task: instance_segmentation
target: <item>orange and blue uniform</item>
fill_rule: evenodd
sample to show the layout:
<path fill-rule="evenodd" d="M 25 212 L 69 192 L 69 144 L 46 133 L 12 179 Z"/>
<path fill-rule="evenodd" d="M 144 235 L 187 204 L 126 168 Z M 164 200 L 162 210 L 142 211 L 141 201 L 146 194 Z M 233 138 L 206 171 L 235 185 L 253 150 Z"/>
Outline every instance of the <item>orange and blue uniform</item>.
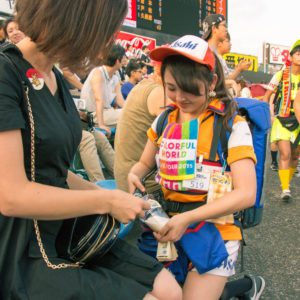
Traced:
<path fill-rule="evenodd" d="M 249 158 L 256 162 L 256 158 L 253 147 L 251 133 L 247 123 L 242 116 L 235 115 L 233 122 L 232 130 L 228 142 L 228 153 L 227 162 L 229 166 L 232 163 L 239 160 Z M 197 146 L 197 159 L 201 154 L 204 160 L 208 160 L 211 148 L 214 129 L 214 114 L 224 115 L 225 106 L 224 103 L 216 99 L 209 104 L 209 105 L 205 112 L 199 117 L 199 130 Z M 161 177 L 159 180 L 163 191 L 165 200 L 185 203 L 198 202 L 202 202 L 206 200 L 207 192 L 190 192 L 183 188 L 180 181 L 170 181 Z M 242 238 L 240 230 L 237 226 L 229 224 L 221 225 L 216 224 L 216 225 L 224 240 L 239 240 Z M 154 122 L 148 132 L 148 138 L 159 148 L 162 141 L 162 136 L 157 136 L 156 129 L 159 116 Z M 168 123 L 176 122 L 179 111 L 177 107 L 168 115 Z"/>

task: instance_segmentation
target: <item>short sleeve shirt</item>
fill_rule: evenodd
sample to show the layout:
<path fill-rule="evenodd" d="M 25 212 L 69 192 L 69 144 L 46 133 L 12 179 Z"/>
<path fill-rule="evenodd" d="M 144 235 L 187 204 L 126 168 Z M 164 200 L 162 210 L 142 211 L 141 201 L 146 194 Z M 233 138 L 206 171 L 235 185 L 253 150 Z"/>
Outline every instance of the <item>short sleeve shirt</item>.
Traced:
<path fill-rule="evenodd" d="M 129 82 L 125 82 L 122 86 L 121 88 L 121 92 L 123 96 L 124 99 L 126 99 L 129 93 L 133 88 L 134 86 L 133 84 Z"/>
<path fill-rule="evenodd" d="M 0 132 L 11 130 L 21 130 L 23 146 L 25 171 L 29 180 L 30 178 L 30 166 L 31 162 L 30 157 L 30 130 L 28 116 L 28 110 L 22 87 L 20 76 L 29 89 L 29 97 L 32 108 L 35 126 L 35 160 L 36 182 L 49 185 L 63 188 L 67 188 L 66 180 L 69 167 L 74 156 L 81 139 L 81 126 L 79 117 L 73 100 L 69 92 L 59 71 L 53 69 L 56 77 L 58 88 L 58 96 L 53 96 L 44 82 L 42 77 L 36 76 L 37 72 L 22 56 L 21 52 L 15 46 L 11 45 L 6 48 L 5 53 L 15 63 L 13 64 L 1 55 L 0 60 Z M 61 225 L 61 221 L 40 221 L 40 230 L 42 234 L 48 255 L 55 255 L 55 237 Z M 34 239 L 30 244 L 29 249 L 40 256 L 36 241 Z"/>
<path fill-rule="evenodd" d="M 59 72 L 54 69 L 55 76 L 56 76 L 60 101 L 54 96 L 50 92 L 43 80 L 39 78 L 40 84 L 39 88 L 32 83 L 32 76 L 34 69 L 27 61 L 23 59 L 17 48 L 11 48 L 8 53 L 15 62 L 19 69 L 26 84 L 29 88 L 29 98 L 31 103 L 35 124 L 36 176 L 36 181 L 56 186 L 65 187 L 67 172 L 76 150 L 81 139 L 81 127 L 79 117 L 73 100 L 67 89 L 64 81 Z M 23 92 L 17 72 L 9 62 L 1 57 L 0 62 L 1 73 L 0 71 L 0 131 L 16 129 L 21 129 L 24 148 L 24 156 L 26 171 L 29 178 L 30 172 L 30 139 L 27 106 L 26 102 L 23 96 Z"/>
<path fill-rule="evenodd" d="M 251 132 L 247 123 L 242 117 L 238 115 L 234 117 L 232 129 L 228 142 L 228 153 L 227 162 L 229 166 L 235 162 L 244 159 L 252 159 L 256 164 L 256 156 L 254 151 Z M 201 123 L 199 132 L 197 150 L 197 157 L 203 154 L 203 158 L 207 160 L 209 159 L 210 150 L 213 137 L 214 127 L 214 120 L 211 109 L 207 109 L 203 114 L 201 120 L 207 120 Z M 205 200 L 207 194 L 200 194 L 185 193 L 167 188 L 163 187 L 163 179 L 161 178 L 162 189 L 166 200 L 182 202 L 200 202 Z M 227 225 L 216 226 L 219 229 L 224 240 L 228 240 L 241 239 L 240 230 L 234 226 L 225 224 Z M 159 148 L 162 137 L 158 137 L 156 130 L 159 117 L 157 117 L 148 131 L 148 138 Z M 168 115 L 168 123 L 176 122 L 178 114 L 178 107 Z M 218 101 L 213 101 L 211 104 L 212 109 L 218 108 L 219 105 Z"/>

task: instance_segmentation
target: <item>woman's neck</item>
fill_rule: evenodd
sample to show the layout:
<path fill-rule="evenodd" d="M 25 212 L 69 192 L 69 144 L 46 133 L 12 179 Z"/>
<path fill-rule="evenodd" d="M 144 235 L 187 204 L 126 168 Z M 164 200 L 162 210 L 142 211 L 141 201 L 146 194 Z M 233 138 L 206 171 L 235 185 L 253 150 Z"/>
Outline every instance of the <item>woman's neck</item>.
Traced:
<path fill-rule="evenodd" d="M 292 65 L 292 67 L 291 71 L 293 75 L 299 75 L 300 73 L 300 66 L 296 65 Z"/>
<path fill-rule="evenodd" d="M 177 119 L 178 124 L 179 123 L 181 123 L 193 120 L 198 118 L 205 112 L 208 105 L 208 104 L 205 103 L 197 112 L 187 113 L 184 112 L 180 110 L 179 111 Z"/>
<path fill-rule="evenodd" d="M 41 73 L 46 75 L 51 73 L 54 63 L 54 62 L 50 60 L 47 56 L 38 50 L 35 43 L 31 41 L 28 37 L 26 37 L 20 42 L 19 42 L 17 46 L 22 53 L 24 58 L 36 69 Z"/>

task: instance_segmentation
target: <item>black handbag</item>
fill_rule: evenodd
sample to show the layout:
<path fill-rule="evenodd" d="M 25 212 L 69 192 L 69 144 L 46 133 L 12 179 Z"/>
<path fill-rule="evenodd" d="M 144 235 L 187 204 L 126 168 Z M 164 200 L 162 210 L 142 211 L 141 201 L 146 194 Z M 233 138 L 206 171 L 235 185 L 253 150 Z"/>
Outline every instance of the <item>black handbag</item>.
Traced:
<path fill-rule="evenodd" d="M 73 219 L 72 225 L 69 231 L 62 234 L 67 240 L 62 241 L 63 243 L 67 243 L 67 258 L 75 263 L 65 263 L 55 264 L 51 263 L 45 251 L 43 244 L 42 239 L 37 220 L 33 219 L 36 237 L 42 257 L 49 268 L 53 269 L 72 268 L 82 267 L 81 266 L 95 257 L 103 256 L 113 245 L 116 240 L 117 240 L 120 229 L 120 224 L 118 221 L 108 214 L 102 215 L 92 215 L 80 217 Z M 23 79 L 19 70 L 13 61 L 6 55 L 2 51 L 0 53 L 13 68 L 16 72 L 20 80 L 23 91 L 23 97 L 26 102 L 28 110 L 29 124 L 31 136 L 31 181 L 35 181 L 35 126 L 33 114 L 29 96 L 29 87 Z M 70 222 L 70 219 L 64 222 Z M 58 235 L 58 241 L 60 238 Z"/>
<path fill-rule="evenodd" d="M 295 115 L 291 115 L 293 116 L 285 117 L 281 117 L 277 116 L 278 120 L 280 121 L 281 125 L 290 131 L 293 131 L 298 128 L 299 124 L 297 119 Z"/>
<path fill-rule="evenodd" d="M 67 249 L 69 257 L 72 261 L 79 263 L 86 263 L 96 257 L 100 257 L 104 255 L 113 245 L 118 237 L 120 230 L 120 223 L 115 219 L 106 213 L 105 215 L 95 215 L 80 217 L 75 219 L 72 227 Z"/>

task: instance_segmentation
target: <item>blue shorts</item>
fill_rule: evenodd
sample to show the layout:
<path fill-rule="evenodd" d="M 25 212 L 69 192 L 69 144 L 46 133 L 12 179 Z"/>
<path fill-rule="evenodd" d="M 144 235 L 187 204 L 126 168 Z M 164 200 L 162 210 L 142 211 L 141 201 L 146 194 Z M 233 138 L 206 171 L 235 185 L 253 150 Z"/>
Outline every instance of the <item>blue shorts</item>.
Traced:
<path fill-rule="evenodd" d="M 178 257 L 176 261 L 165 263 L 165 267 L 172 272 L 178 282 L 183 283 L 189 271 L 196 271 L 200 274 L 204 274 L 209 273 L 224 276 L 232 276 L 235 272 L 235 267 L 239 245 L 239 241 L 230 241 L 225 244 L 214 224 L 206 222 L 201 222 L 190 226 L 180 240 L 175 243 L 178 253 Z M 141 251 L 153 257 L 156 257 L 157 246 L 157 242 L 151 230 L 145 229 L 138 241 L 138 245 Z"/>

